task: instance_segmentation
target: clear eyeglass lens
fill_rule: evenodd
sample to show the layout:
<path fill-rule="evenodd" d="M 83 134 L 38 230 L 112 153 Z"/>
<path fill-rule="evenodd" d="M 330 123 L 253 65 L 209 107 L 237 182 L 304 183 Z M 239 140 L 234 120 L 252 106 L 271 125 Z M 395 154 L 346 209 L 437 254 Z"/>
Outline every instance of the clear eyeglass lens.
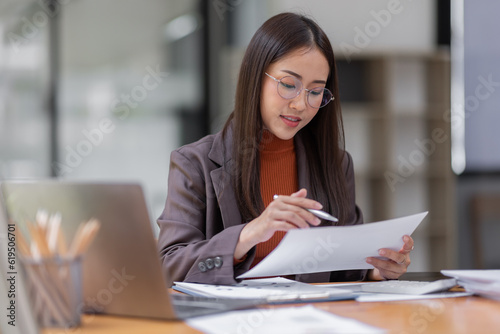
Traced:
<path fill-rule="evenodd" d="M 300 80 L 292 76 L 285 76 L 278 81 L 278 92 L 280 96 L 286 99 L 290 99 L 294 98 L 299 95 L 302 89 L 302 84 Z M 307 100 L 310 106 L 314 108 L 319 108 L 324 106 L 330 102 L 332 98 L 332 93 L 328 89 L 319 87 L 307 91 Z"/>
<path fill-rule="evenodd" d="M 297 78 L 290 76 L 286 76 L 282 78 L 281 78 L 278 83 L 278 92 L 283 98 L 287 99 L 291 99 L 296 97 L 300 92 L 302 88 L 302 83 Z"/>
<path fill-rule="evenodd" d="M 308 102 L 311 106 L 315 108 L 319 108 L 323 107 L 328 104 L 331 100 L 332 98 L 332 94 L 328 89 L 324 88 L 316 88 L 310 91 L 309 90 L 308 98 Z"/>
<path fill-rule="evenodd" d="M 317 108 L 321 107 L 322 106 L 323 98 L 324 94 L 325 96 L 325 89 L 321 88 L 316 88 L 310 91 L 309 90 L 308 98 L 308 102 L 312 107 Z"/>

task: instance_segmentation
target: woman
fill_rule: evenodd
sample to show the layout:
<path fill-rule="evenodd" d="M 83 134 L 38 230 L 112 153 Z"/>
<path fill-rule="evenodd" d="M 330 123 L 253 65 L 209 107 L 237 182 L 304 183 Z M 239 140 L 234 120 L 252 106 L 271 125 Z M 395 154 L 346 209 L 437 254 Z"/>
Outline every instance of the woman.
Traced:
<path fill-rule="evenodd" d="M 237 86 L 235 107 L 221 132 L 207 137 L 172 152 L 166 206 L 158 221 L 160 227 L 159 246 L 163 263 L 174 280 L 205 283 L 231 284 L 236 282 L 235 277 L 245 272 L 267 255 L 290 229 L 332 224 L 320 220 L 305 209 L 322 209 L 338 217 L 340 225 L 362 224 L 362 215 L 355 203 L 353 166 L 351 156 L 342 149 L 344 140 L 334 55 L 328 37 L 317 24 L 308 18 L 293 13 L 284 13 L 275 16 L 264 23 L 254 35 L 243 58 Z M 405 272 L 410 262 L 409 254 L 413 246 L 413 240 L 405 235 L 403 248 L 398 252 L 387 249 L 380 250 L 388 260 L 373 258 L 366 259 L 376 269 L 329 272 L 295 275 L 296 281 L 315 282 L 395 278 Z"/>

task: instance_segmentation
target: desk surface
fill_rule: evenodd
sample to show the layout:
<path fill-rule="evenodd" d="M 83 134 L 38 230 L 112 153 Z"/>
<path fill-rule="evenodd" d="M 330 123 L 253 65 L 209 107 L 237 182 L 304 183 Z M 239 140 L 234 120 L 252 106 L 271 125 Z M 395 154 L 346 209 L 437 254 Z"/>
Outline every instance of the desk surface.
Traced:
<path fill-rule="evenodd" d="M 407 334 L 416 333 L 448 333 L 459 334 L 500 332 L 500 302 L 478 297 L 463 297 L 457 298 L 418 300 L 408 301 L 361 303 L 354 301 L 344 301 L 317 303 L 313 304 L 319 308 L 341 316 L 357 319 L 367 324 L 387 329 L 389 333 Z M 84 315 L 82 319 L 82 327 L 69 332 L 86 334 L 143 333 L 180 333 L 185 334 L 200 333 L 182 322 L 170 322 L 121 317 Z M 65 330 L 45 329 L 42 334 L 58 334 L 67 333 Z"/>

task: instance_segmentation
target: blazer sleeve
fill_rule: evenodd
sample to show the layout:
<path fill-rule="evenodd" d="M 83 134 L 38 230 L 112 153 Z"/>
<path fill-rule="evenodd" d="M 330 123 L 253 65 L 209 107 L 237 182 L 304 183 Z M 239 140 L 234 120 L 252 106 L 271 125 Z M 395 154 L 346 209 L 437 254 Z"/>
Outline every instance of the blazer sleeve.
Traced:
<path fill-rule="evenodd" d="M 188 150 L 177 150 L 172 152 L 168 180 L 168 189 L 165 209 L 157 221 L 160 228 L 158 244 L 163 267 L 170 285 L 173 281 L 184 281 L 200 283 L 221 284 L 229 284 L 236 283 L 235 277 L 247 270 L 251 263 L 253 256 L 236 266 L 233 266 L 234 251 L 241 231 L 245 225 L 240 223 L 224 228 L 217 204 L 217 199 L 210 178 L 209 167 L 204 159 Z"/>

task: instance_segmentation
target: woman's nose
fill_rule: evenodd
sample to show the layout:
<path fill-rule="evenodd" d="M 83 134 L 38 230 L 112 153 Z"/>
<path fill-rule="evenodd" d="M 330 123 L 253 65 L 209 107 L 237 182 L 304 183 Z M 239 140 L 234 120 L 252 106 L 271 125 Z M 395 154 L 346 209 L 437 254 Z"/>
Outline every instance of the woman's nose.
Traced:
<path fill-rule="evenodd" d="M 302 111 L 306 109 L 307 107 L 307 90 L 306 92 L 303 88 L 298 95 L 294 98 L 292 99 L 289 106 L 297 110 Z"/>

